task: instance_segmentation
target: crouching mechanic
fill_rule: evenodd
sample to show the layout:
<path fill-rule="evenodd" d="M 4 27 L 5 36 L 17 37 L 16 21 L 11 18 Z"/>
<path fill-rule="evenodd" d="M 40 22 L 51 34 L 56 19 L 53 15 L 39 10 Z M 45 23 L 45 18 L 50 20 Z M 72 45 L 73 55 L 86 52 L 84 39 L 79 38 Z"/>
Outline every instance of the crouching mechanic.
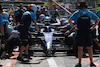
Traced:
<path fill-rule="evenodd" d="M 40 15 L 39 16 L 39 20 L 37 20 L 37 23 L 44 23 L 45 17 L 45 16 L 46 15 L 42 14 Z"/>
<path fill-rule="evenodd" d="M 29 11 L 27 11 L 23 14 L 21 20 L 22 18 L 20 25 L 18 27 L 19 33 L 20 31 L 20 35 L 22 42 L 20 48 L 18 58 L 17 56 L 17 60 L 22 61 L 24 61 L 22 57 L 22 53 L 25 49 L 25 54 L 27 59 L 31 59 L 30 58 L 28 54 L 28 50 L 29 46 L 28 41 L 28 30 L 32 20 L 35 24 L 35 27 L 38 32 L 39 32 L 38 26 L 36 20 L 36 15 L 37 9 L 36 5 L 32 4 L 31 3 L 28 7 Z"/>

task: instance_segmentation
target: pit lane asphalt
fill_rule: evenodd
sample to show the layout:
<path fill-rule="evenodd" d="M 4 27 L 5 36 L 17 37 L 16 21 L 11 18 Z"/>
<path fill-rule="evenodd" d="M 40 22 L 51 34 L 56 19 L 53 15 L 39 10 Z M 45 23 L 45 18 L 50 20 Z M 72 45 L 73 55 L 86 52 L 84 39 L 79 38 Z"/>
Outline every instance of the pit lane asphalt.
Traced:
<path fill-rule="evenodd" d="M 67 52 L 56 52 L 54 57 L 45 57 L 43 52 L 34 52 L 33 56 L 30 57 L 33 59 L 26 63 L 19 62 L 21 61 L 16 60 L 17 55 L 18 57 L 18 52 L 14 52 L 14 57 L 13 55 L 10 59 L 0 60 L 0 64 L 4 65 L 2 66 L 5 67 L 74 67 L 78 62 L 78 58 L 74 57 L 76 56 L 68 55 Z M 90 67 L 90 63 L 89 58 L 87 53 L 86 55 L 88 56 L 84 58 L 82 58 L 82 67 Z M 100 53 L 96 54 L 94 54 L 93 57 L 94 63 L 98 66 L 96 67 L 100 67 Z"/>

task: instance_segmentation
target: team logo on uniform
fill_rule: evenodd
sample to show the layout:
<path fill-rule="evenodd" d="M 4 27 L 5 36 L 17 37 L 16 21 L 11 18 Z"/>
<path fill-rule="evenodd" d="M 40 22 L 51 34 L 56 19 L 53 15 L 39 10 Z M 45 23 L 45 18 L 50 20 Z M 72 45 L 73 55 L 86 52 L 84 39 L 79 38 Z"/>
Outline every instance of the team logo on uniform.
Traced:
<path fill-rule="evenodd" d="M 86 12 L 83 12 L 83 14 L 86 14 Z"/>

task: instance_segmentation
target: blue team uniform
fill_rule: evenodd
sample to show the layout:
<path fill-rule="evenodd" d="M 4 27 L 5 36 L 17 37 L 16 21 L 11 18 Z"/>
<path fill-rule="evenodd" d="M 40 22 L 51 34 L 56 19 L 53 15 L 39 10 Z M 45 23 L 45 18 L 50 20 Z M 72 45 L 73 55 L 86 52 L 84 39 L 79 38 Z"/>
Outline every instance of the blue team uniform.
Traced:
<path fill-rule="evenodd" d="M 97 10 L 96 14 L 99 18 L 100 16 L 100 10 Z"/>
<path fill-rule="evenodd" d="M 7 19 L 3 19 L 4 24 L 5 23 L 4 27 L 4 31 L 6 28 L 5 24 L 6 26 L 6 24 L 10 25 L 8 20 Z M 7 28 L 7 32 L 6 30 L 5 33 L 5 35 L 8 37 L 11 32 L 11 29 Z"/>
<path fill-rule="evenodd" d="M 3 22 L 8 23 L 6 24 L 10 25 L 8 20 L 7 19 L 3 19 Z"/>
<path fill-rule="evenodd" d="M 67 29 L 71 29 L 71 27 L 69 23 L 67 25 L 66 23 Z"/>
<path fill-rule="evenodd" d="M 21 39 L 28 39 L 28 33 L 29 27 L 31 23 L 31 21 L 36 21 L 36 14 L 35 13 L 30 11 L 29 13 L 28 11 L 24 13 L 21 20 L 19 28 L 19 31 L 21 35 L 21 37 L 20 35 Z"/>
<path fill-rule="evenodd" d="M 23 14 L 25 11 L 26 10 L 20 9 L 22 10 L 16 9 L 14 13 L 16 22 L 20 22 L 21 20 L 21 18 Z"/>
<path fill-rule="evenodd" d="M 88 10 L 80 10 L 75 12 L 69 17 L 77 23 L 74 24 L 76 24 L 78 29 L 79 29 L 77 32 L 76 41 L 78 46 L 84 46 L 84 44 L 87 46 L 91 46 L 93 44 L 92 41 L 92 34 L 90 29 L 91 27 L 91 22 L 90 21 L 91 19 L 95 20 L 99 17 L 92 12 Z"/>
<path fill-rule="evenodd" d="M 4 25 L 5 23 L 3 21 L 3 17 L 1 13 L 0 16 L 0 25 Z"/>
<path fill-rule="evenodd" d="M 73 40 L 75 40 L 77 32 L 73 32 Z M 71 29 L 71 27 L 69 23 L 65 25 L 68 27 L 66 28 Z"/>
<path fill-rule="evenodd" d="M 90 17 L 91 19 L 96 20 L 98 16 L 96 15 L 92 12 L 88 10 L 79 10 L 75 12 L 69 17 L 76 22 L 73 24 L 76 24 L 79 17 L 84 16 L 82 15 L 86 15 Z"/>

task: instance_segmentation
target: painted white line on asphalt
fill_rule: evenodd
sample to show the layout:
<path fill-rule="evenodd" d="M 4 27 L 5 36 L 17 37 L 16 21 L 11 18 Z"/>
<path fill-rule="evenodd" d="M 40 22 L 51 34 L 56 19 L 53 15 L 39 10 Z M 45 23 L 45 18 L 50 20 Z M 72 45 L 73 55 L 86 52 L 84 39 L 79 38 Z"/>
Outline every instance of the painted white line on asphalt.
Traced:
<path fill-rule="evenodd" d="M 99 65 L 99 64 L 94 62 L 95 65 Z"/>
<path fill-rule="evenodd" d="M 56 63 L 52 57 L 51 57 L 47 59 L 48 62 L 50 67 L 58 67 Z"/>

